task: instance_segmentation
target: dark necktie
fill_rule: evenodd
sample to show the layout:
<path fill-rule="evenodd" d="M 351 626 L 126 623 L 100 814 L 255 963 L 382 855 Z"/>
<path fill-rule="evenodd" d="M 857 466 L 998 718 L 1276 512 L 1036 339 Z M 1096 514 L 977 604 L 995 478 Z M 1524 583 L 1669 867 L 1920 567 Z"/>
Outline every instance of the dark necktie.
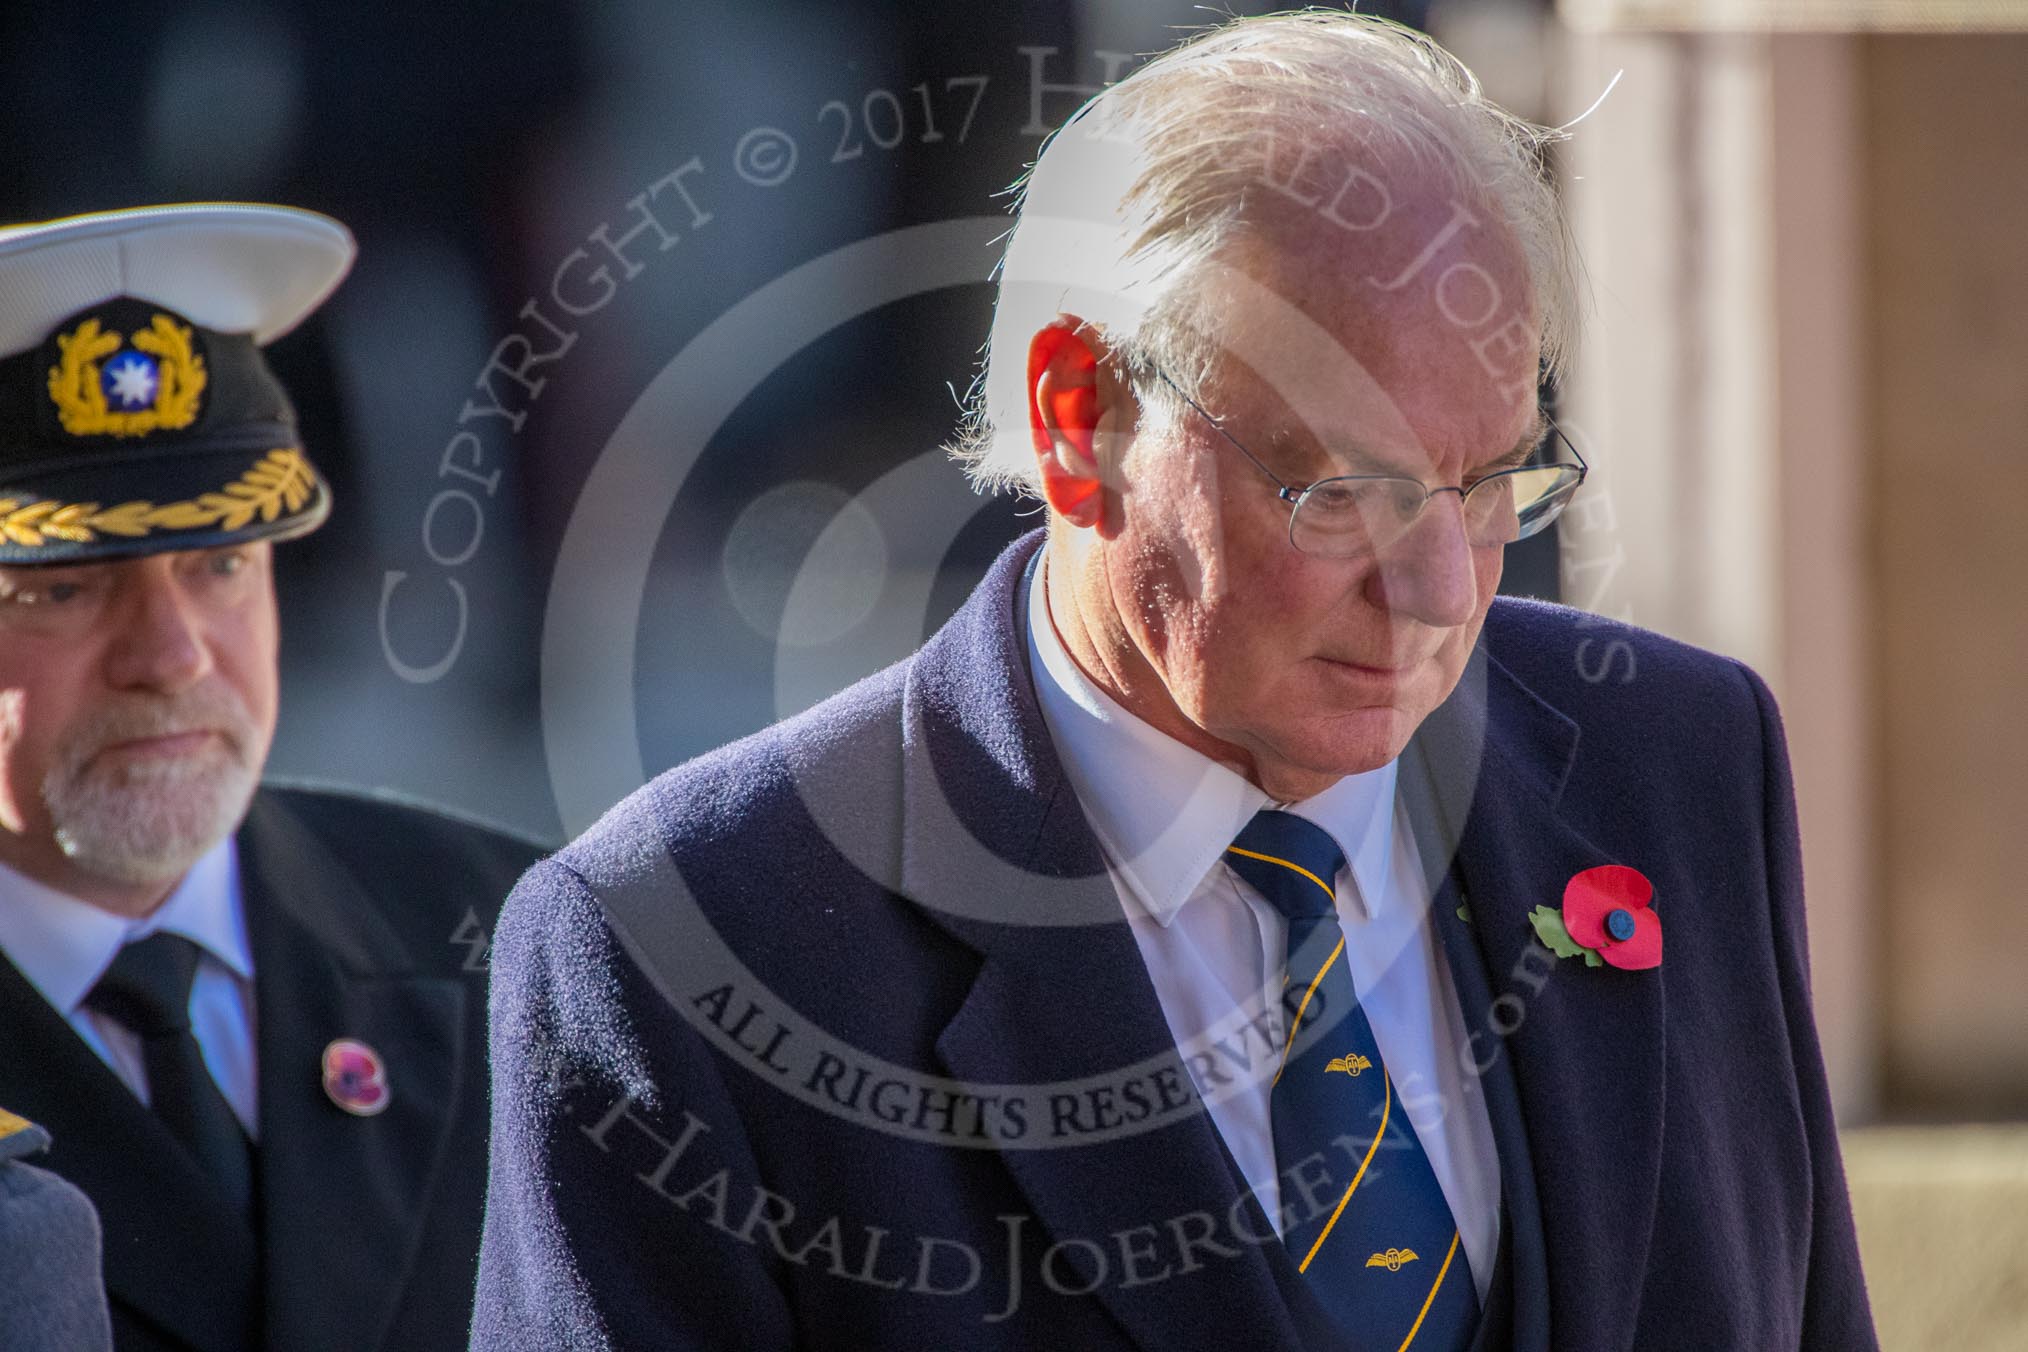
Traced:
<path fill-rule="evenodd" d="M 1477 1295 L 1455 1222 L 1423 1148 L 1396 1097 L 1395 1088 L 1356 994 L 1335 909 L 1333 882 L 1345 859 L 1328 832 L 1293 814 L 1266 809 L 1255 816 L 1228 851 L 1225 861 L 1288 920 L 1284 1009 L 1292 1023 L 1270 1098 L 1270 1118 L 1282 1199 L 1284 1244 L 1321 1301 L 1357 1352 L 1467 1348 L 1478 1319 Z"/>
<path fill-rule="evenodd" d="M 189 1021 L 189 998 L 202 950 L 187 938 L 164 931 L 125 945 L 84 1001 L 86 1006 L 117 1021 L 140 1038 L 152 1112 L 243 1213 L 250 1207 L 253 1174 L 249 1141 L 207 1067 Z"/>

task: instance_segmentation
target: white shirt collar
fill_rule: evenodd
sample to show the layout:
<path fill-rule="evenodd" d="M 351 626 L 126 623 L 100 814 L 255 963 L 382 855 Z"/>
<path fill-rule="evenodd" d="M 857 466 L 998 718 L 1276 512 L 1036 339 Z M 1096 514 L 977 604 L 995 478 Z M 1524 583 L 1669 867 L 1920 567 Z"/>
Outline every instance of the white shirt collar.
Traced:
<path fill-rule="evenodd" d="M 1098 839 L 1136 903 L 1166 928 L 1255 813 L 1271 805 L 1303 817 L 1327 831 L 1345 853 L 1366 918 L 1373 919 L 1385 904 L 1391 877 L 1396 760 L 1370 772 L 1346 776 L 1315 796 L 1294 804 L 1279 804 L 1234 771 L 1161 732 L 1122 707 L 1088 679 L 1065 649 L 1050 618 L 1045 580 L 1046 556 L 1034 567 L 1029 598 L 1028 638 L 1038 700 L 1053 742 Z"/>
<path fill-rule="evenodd" d="M 253 970 L 240 895 L 238 860 L 233 838 L 229 836 L 201 857 L 156 910 L 138 921 L 117 916 L 0 864 L 0 948 L 53 1007 L 67 1017 L 74 1013 L 125 943 L 165 929 L 192 939 L 242 980 L 250 980 Z"/>

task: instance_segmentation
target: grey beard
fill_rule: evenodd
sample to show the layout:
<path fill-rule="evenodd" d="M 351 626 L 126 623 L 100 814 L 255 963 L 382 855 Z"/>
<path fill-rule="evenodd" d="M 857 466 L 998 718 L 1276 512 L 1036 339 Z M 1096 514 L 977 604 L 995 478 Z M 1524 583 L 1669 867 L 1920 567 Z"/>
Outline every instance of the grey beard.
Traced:
<path fill-rule="evenodd" d="M 242 821 L 258 783 L 257 732 L 238 700 L 224 691 L 183 701 L 182 718 L 167 706 L 114 706 L 82 730 L 41 786 L 58 846 L 83 870 L 103 878 L 133 884 L 173 883 Z M 158 761 L 93 763 L 98 750 L 125 738 L 153 735 L 193 726 L 224 726 L 228 731 L 226 744 L 209 746 L 205 754 Z"/>

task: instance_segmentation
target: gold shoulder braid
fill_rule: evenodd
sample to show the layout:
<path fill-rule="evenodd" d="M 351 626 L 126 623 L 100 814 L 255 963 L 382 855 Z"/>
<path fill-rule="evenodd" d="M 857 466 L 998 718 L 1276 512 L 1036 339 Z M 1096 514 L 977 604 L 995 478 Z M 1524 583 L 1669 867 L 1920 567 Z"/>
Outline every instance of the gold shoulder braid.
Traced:
<path fill-rule="evenodd" d="M 96 541 L 96 532 L 131 538 L 143 537 L 158 529 L 177 530 L 212 527 L 228 531 L 242 529 L 257 517 L 271 523 L 284 511 L 298 511 L 311 496 L 316 482 L 306 459 L 297 449 L 276 449 L 221 491 L 204 493 L 195 499 L 158 504 L 132 500 L 103 510 L 97 502 L 66 504 L 53 500 L 23 502 L 16 498 L 0 498 L 0 536 L 21 547 L 36 548 L 53 541 L 87 544 Z M 77 338 L 85 337 L 82 325 Z"/>
<path fill-rule="evenodd" d="M 151 406 L 131 411 L 110 411 L 101 381 L 100 361 L 122 350 L 120 334 L 102 331 L 98 318 L 85 319 L 72 333 L 57 335 L 61 362 L 49 372 L 48 388 L 65 431 L 73 435 L 138 436 L 158 430 L 175 430 L 187 427 L 196 419 L 199 398 L 208 380 L 203 360 L 193 349 L 192 330 L 159 313 L 153 316 L 150 327 L 133 334 L 132 347 L 155 358 L 159 375 Z"/>

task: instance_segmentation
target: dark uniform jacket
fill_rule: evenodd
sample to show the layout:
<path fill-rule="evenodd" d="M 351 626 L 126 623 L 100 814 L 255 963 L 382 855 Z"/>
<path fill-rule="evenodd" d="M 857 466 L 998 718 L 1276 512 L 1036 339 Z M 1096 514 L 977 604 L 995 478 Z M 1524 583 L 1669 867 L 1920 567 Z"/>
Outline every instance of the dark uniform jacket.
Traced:
<path fill-rule="evenodd" d="M 255 977 L 255 1031 L 259 1081 L 258 1214 L 250 1220 L 229 1207 L 154 1117 L 10 963 L 0 962 L 0 1101 L 47 1126 L 55 1144 L 42 1164 L 78 1185 L 97 1207 L 103 1227 L 105 1280 L 119 1352 L 292 1352 L 435 1349 L 462 1346 L 470 1305 L 482 1203 L 486 1133 L 483 938 L 502 898 L 539 851 L 532 845 L 422 809 L 333 793 L 271 788 L 259 792 L 237 837 Z M 321 1070 L 322 1049 L 339 1037 L 361 1040 L 381 1055 L 391 1100 L 378 1116 L 350 1116 L 326 1097 Z"/>
<path fill-rule="evenodd" d="M 520 883 L 502 915 L 493 964 L 494 1145 L 473 1347 L 716 1349 L 1018 1348 L 1269 1349 L 1334 1346 L 1322 1312 L 1179 1075 L 1169 1030 L 1095 841 L 1041 718 L 1028 669 L 1020 580 L 1041 533 L 1011 547 L 958 615 L 914 657 L 798 717 L 658 778 Z M 1558 606 L 1498 600 L 1458 690 L 1419 730 L 1402 763 L 1401 791 L 1435 896 L 1430 914 L 1459 995 L 1501 1166 L 1503 1239 L 1478 1342 L 1539 1352 L 1856 1350 L 1875 1346 L 1809 998 L 1797 835 L 1783 737 L 1766 687 L 1738 663 Z M 1583 869 L 1630 865 L 1651 880 L 1666 940 L 1661 966 L 1631 971 L 1551 954 L 1529 919 Z"/>

